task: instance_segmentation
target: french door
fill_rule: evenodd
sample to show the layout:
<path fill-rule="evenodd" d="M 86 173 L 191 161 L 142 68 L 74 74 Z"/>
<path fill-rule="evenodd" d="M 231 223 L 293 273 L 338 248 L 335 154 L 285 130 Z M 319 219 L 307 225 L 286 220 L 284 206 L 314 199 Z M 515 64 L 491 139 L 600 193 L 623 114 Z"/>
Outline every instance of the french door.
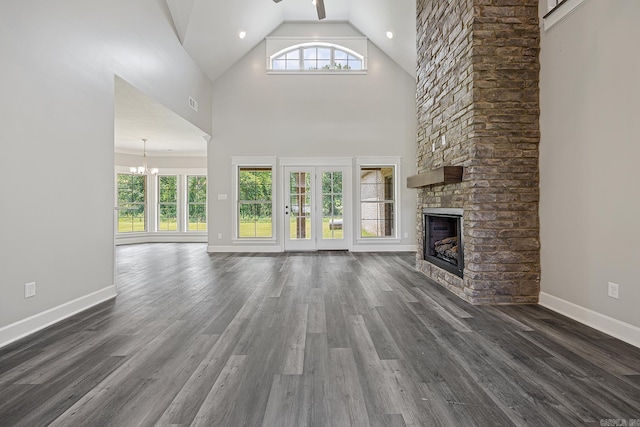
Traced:
<path fill-rule="evenodd" d="M 350 225 L 348 211 L 350 207 L 347 195 L 350 193 L 349 167 L 341 166 L 316 166 L 294 167 L 289 166 L 284 168 L 284 246 L 287 251 L 303 250 L 307 251 L 320 250 L 348 250 L 348 240 Z"/>

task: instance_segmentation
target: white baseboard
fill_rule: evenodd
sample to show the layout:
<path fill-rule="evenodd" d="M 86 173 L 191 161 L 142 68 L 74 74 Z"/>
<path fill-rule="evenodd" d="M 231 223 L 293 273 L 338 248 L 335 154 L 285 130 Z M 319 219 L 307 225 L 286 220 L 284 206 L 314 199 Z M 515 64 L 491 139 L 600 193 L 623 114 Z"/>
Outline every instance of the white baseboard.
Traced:
<path fill-rule="evenodd" d="M 113 298 L 117 295 L 116 287 L 112 285 L 95 292 L 60 305 L 9 325 L 0 328 L 0 348 L 49 326 L 96 305 Z"/>
<path fill-rule="evenodd" d="M 366 244 L 362 245 L 354 245 L 351 249 L 352 252 L 416 252 L 416 245 L 384 244 Z"/>
<path fill-rule="evenodd" d="M 185 233 L 177 234 L 165 233 L 163 234 L 150 234 L 131 236 L 117 236 L 115 239 L 115 246 L 131 244 L 152 243 L 206 243 L 208 240 L 208 234 L 196 234 L 196 235 Z"/>
<path fill-rule="evenodd" d="M 539 294 L 539 304 L 544 307 L 563 315 L 630 344 L 640 348 L 640 328 L 586 308 L 565 300 L 543 292 Z"/>
<path fill-rule="evenodd" d="M 267 252 L 271 253 L 278 252 L 284 252 L 280 246 L 275 246 L 271 245 L 267 246 L 254 245 L 256 246 L 248 245 L 238 245 L 234 246 L 207 246 L 207 253 L 224 253 L 228 252 L 239 253 L 254 253 Z"/>
<path fill-rule="evenodd" d="M 254 253 L 267 252 L 272 253 L 284 251 L 280 246 L 260 246 L 244 245 L 242 246 L 207 246 L 207 252 L 212 253 L 223 253 L 227 252 L 240 253 Z M 416 252 L 416 245 L 397 245 L 393 244 L 389 245 L 377 244 L 370 244 L 368 245 L 355 245 L 349 250 L 352 252 Z"/>

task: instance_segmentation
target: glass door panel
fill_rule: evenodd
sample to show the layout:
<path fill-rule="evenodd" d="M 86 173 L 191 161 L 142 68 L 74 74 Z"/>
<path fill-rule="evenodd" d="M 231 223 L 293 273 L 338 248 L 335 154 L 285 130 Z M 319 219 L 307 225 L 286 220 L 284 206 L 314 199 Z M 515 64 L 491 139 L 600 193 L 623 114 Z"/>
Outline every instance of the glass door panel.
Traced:
<path fill-rule="evenodd" d="M 313 199 L 314 187 L 314 168 L 299 168 L 287 167 L 285 170 L 285 178 L 288 183 L 286 190 L 285 201 L 285 250 L 316 250 L 313 223 L 315 218 L 314 211 L 315 204 Z"/>
<path fill-rule="evenodd" d="M 322 175 L 322 238 L 331 240 L 344 238 L 343 229 L 343 216 L 342 193 L 342 172 L 323 172 Z"/>
<path fill-rule="evenodd" d="M 348 231 L 349 227 L 348 216 L 345 211 L 346 210 L 344 193 L 348 183 L 349 170 L 346 166 L 316 167 L 316 174 L 318 178 L 317 194 L 319 198 L 318 203 L 322 214 L 318 225 L 318 238 L 317 249 L 328 250 L 344 250 L 348 249 Z"/>

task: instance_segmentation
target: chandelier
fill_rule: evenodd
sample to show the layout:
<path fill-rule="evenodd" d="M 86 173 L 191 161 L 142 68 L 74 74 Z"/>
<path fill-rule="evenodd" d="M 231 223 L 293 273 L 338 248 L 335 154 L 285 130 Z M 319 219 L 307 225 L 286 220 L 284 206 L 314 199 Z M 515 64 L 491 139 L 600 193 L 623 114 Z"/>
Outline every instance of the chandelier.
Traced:
<path fill-rule="evenodd" d="M 143 161 L 142 166 L 134 167 L 130 167 L 130 171 L 132 174 L 143 175 L 155 175 L 160 171 L 156 168 L 148 168 L 148 162 L 146 150 L 146 145 L 147 139 L 142 139 L 143 143 Z"/>

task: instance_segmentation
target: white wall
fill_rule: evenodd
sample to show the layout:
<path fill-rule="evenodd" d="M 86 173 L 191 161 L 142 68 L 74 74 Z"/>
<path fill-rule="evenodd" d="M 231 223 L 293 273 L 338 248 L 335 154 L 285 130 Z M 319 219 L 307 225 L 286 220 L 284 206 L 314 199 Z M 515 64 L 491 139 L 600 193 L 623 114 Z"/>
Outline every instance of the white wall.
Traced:
<path fill-rule="evenodd" d="M 415 173 L 415 80 L 371 43 L 368 47 L 369 70 L 367 75 L 267 75 L 265 67 L 265 45 L 263 41 L 232 68 L 213 83 L 213 108 L 214 128 L 213 137 L 209 144 L 209 246 L 230 247 L 233 227 L 234 191 L 232 187 L 232 156 L 336 157 L 377 156 L 401 156 L 402 217 L 400 227 L 403 232 L 408 232 L 410 237 L 401 241 L 401 245 L 415 245 L 415 190 L 406 189 L 406 177 Z M 360 34 L 347 24 L 284 24 L 271 36 L 351 36 Z M 228 200 L 217 200 L 216 194 L 228 194 Z M 222 232 L 223 239 L 216 238 Z"/>
<path fill-rule="evenodd" d="M 603 329 L 603 321 L 613 327 L 619 323 L 608 318 L 626 323 L 627 333 L 634 335 L 636 346 L 640 343 L 640 316 L 640 186 L 637 170 L 640 159 L 640 141 L 638 137 L 638 123 L 640 116 L 640 58 L 638 54 L 640 3 L 636 0 L 599 1 L 588 0 L 548 31 L 541 33 L 541 130 L 540 163 L 541 189 L 540 215 L 541 221 L 542 302 Z M 620 298 L 616 300 L 607 296 L 607 282 L 620 284 Z M 546 5 L 546 0 L 541 1 L 541 11 Z"/>
<path fill-rule="evenodd" d="M 83 1 L 3 0 L 0 4 L 0 118 L 0 140 L 2 151 L 0 158 L 0 222 L 3 226 L 0 251 L 0 345 L 27 330 L 14 327 L 17 322 L 80 298 L 68 307 L 82 308 L 82 299 L 98 291 L 102 297 L 113 293 L 114 247 L 114 151 L 114 73 L 206 132 L 211 131 L 211 83 L 183 49 L 174 33 L 165 2 L 161 0 L 87 2 Z M 24 299 L 23 284 L 32 281 L 37 281 L 37 297 Z M 189 94 L 199 100 L 201 108 L 197 114 L 186 106 Z M 30 319 L 27 327 L 38 327 L 37 322 Z"/>
<path fill-rule="evenodd" d="M 160 169 L 160 173 L 162 174 L 162 169 L 206 169 L 207 165 L 207 158 L 204 156 L 200 157 L 190 156 L 153 156 L 147 155 L 149 167 L 158 168 Z M 115 166 L 132 167 L 141 166 L 143 157 L 139 155 L 134 155 L 122 153 L 115 153 Z"/>

